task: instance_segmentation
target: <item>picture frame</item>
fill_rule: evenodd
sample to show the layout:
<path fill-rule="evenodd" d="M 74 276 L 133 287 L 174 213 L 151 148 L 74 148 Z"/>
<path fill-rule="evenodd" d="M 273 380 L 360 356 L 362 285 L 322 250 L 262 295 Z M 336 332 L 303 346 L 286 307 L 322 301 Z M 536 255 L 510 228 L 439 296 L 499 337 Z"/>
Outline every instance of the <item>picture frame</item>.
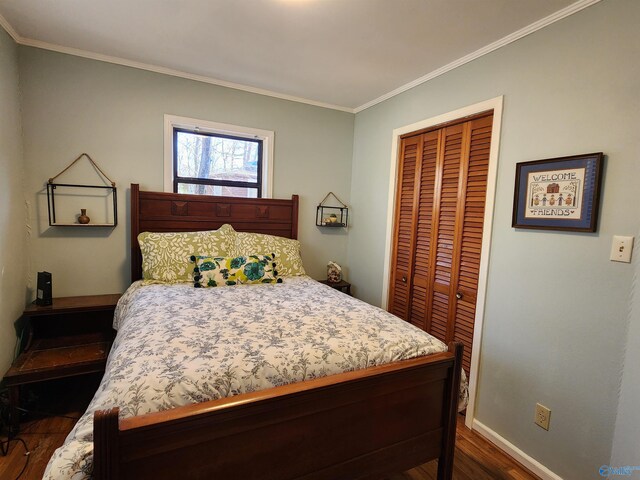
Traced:
<path fill-rule="evenodd" d="M 515 182 L 512 227 L 517 228 L 585 232 L 595 232 L 597 227 L 601 182 L 601 174 L 604 156 L 602 152 L 517 163 Z"/>

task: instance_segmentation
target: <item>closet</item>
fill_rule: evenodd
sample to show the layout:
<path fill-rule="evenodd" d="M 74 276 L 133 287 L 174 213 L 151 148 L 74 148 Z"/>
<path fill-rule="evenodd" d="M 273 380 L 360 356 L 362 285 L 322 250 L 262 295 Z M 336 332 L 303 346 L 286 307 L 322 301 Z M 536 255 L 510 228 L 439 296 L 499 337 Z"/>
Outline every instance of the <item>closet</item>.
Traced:
<path fill-rule="evenodd" d="M 402 136 L 400 141 L 391 272 L 388 307 L 390 312 L 408 321 L 443 341 L 459 341 L 464 344 L 463 368 L 469 375 L 478 283 L 493 113 L 487 112 L 471 118 Z"/>

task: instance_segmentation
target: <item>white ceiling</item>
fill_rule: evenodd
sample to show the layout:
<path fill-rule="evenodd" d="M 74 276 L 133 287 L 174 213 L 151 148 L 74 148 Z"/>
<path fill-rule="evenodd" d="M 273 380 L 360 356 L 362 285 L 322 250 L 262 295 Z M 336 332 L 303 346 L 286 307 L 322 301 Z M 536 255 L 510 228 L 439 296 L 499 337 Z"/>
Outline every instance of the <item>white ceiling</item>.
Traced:
<path fill-rule="evenodd" d="M 274 95 L 352 111 L 357 111 L 395 92 L 498 47 L 593 3 L 598 0 L 504 0 L 0 0 L 0 22 L 19 43 L 121 63 Z"/>

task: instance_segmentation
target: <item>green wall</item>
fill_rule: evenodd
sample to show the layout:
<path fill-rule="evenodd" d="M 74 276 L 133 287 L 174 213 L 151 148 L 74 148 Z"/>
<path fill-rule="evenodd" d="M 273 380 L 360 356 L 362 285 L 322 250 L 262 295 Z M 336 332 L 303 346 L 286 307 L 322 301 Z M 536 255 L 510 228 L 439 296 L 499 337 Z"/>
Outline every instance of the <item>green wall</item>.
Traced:
<path fill-rule="evenodd" d="M 504 104 L 488 280 L 476 414 L 478 420 L 565 479 L 599 478 L 598 468 L 610 460 L 627 328 L 633 266 L 608 261 L 613 234 L 635 235 L 639 229 L 640 210 L 637 199 L 639 171 L 640 77 L 640 3 L 632 0 L 605 0 L 516 42 L 357 114 L 355 124 L 351 200 L 356 219 L 349 233 L 349 265 L 357 296 L 377 305 L 381 302 L 392 130 L 504 94 Z M 607 153 L 599 230 L 594 234 L 516 230 L 510 227 L 516 162 L 600 151 Z M 551 429 L 547 433 L 532 423 L 536 401 L 552 408 Z M 640 457 L 625 462 L 639 464 Z"/>
<path fill-rule="evenodd" d="M 315 207 L 329 190 L 349 202 L 354 115 L 350 114 L 149 72 L 23 46 L 20 50 L 21 83 L 23 94 L 24 147 L 26 180 L 25 191 L 33 234 L 29 258 L 29 271 L 49 270 L 53 275 L 54 294 L 58 296 L 122 292 L 129 284 L 129 245 L 128 192 L 130 183 L 140 183 L 142 189 L 162 191 L 163 187 L 163 115 L 170 114 L 275 131 L 273 197 L 288 198 L 295 193 L 300 194 L 299 237 L 303 246 L 303 260 L 309 274 L 324 279 L 328 260 L 346 263 L 347 236 L 342 232 L 326 232 L 315 226 Z M 60 171 L 81 152 L 87 152 L 118 185 L 119 225 L 114 229 L 98 229 L 82 230 L 48 226 L 45 185 L 47 179 Z M 70 181 L 82 181 L 72 173 L 60 179 Z M 92 180 L 90 173 L 80 170 L 80 174 Z"/>
<path fill-rule="evenodd" d="M 633 289 L 631 297 L 631 306 L 629 310 L 629 327 L 627 333 L 627 341 L 625 351 L 624 369 L 622 378 L 611 462 L 611 466 L 640 465 L 640 442 L 639 438 L 640 426 L 640 416 L 637 409 L 640 404 L 640 352 L 640 255 L 636 254 L 633 261 L 635 270 L 633 281 Z M 636 476 L 640 476 L 638 472 L 634 472 Z M 640 237 L 637 233 L 636 242 Z"/>
<path fill-rule="evenodd" d="M 4 373 L 12 361 L 16 342 L 14 323 L 21 315 L 25 304 L 25 286 L 27 281 L 25 237 L 26 233 L 24 207 L 22 164 L 22 140 L 18 64 L 18 49 L 13 40 L 0 27 L 0 218 L 0 372 Z"/>
<path fill-rule="evenodd" d="M 9 363 L 15 340 L 13 325 L 32 290 L 36 270 L 53 272 L 55 296 L 122 292 L 129 283 L 128 185 L 139 182 L 144 190 L 163 189 L 163 114 L 172 114 L 275 131 L 274 197 L 301 194 L 300 231 L 305 265 L 312 276 L 324 277 L 326 261 L 332 259 L 344 264 L 357 296 L 376 305 L 381 298 L 392 129 L 504 94 L 504 105 L 476 415 L 478 420 L 565 479 L 600 478 L 596 469 L 610 461 L 613 444 L 613 460 L 638 465 L 636 408 L 640 400 L 637 375 L 638 287 L 631 287 L 637 267 L 608 261 L 612 234 L 635 235 L 640 229 L 636 190 L 640 176 L 638 125 L 640 121 L 640 35 L 640 3 L 630 0 L 606 0 L 531 35 L 380 104 L 354 115 L 27 47 L 19 47 L 0 29 L 0 268 L 0 367 Z M 595 151 L 607 153 L 599 231 L 593 235 L 515 230 L 510 227 L 515 166 L 517 162 Z M 69 230 L 48 227 L 44 183 L 83 151 L 89 153 L 119 185 L 119 226 L 112 230 Z M 323 231 L 314 226 L 315 205 L 330 190 L 351 205 L 352 225 L 348 233 Z M 553 409 L 550 432 L 533 426 L 534 403 L 540 402 Z"/>

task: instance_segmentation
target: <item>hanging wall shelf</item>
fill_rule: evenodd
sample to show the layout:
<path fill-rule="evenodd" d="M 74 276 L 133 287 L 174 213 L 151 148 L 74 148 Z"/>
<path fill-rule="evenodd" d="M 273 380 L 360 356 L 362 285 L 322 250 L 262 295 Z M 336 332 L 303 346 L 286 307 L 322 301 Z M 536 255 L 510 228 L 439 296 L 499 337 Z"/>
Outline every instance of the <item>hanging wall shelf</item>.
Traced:
<path fill-rule="evenodd" d="M 318 226 L 336 228 L 346 228 L 348 225 L 348 208 L 333 192 L 329 192 L 320 203 L 317 207 L 316 220 L 316 225 Z M 325 204 L 331 195 L 337 202 L 340 206 L 329 205 Z"/>
<path fill-rule="evenodd" d="M 49 226 L 77 227 L 87 228 L 94 227 L 115 227 L 117 223 L 117 195 L 116 184 L 111 180 L 88 154 L 83 153 L 68 166 L 55 176 L 49 179 L 47 185 L 47 194 Z M 79 208 L 84 205 L 80 203 L 74 211 L 56 215 L 56 198 L 65 197 L 71 197 L 75 200 L 84 198 L 88 199 L 97 195 L 91 195 L 91 188 L 97 193 L 99 198 L 104 197 L 105 211 L 103 217 L 100 222 L 92 221 L 86 214 L 86 208 Z M 86 157 L 102 178 L 107 181 L 109 185 L 95 185 L 64 183 L 54 183 L 55 179 L 73 167 L 82 157 Z M 78 211 L 82 214 L 77 215 Z"/>

